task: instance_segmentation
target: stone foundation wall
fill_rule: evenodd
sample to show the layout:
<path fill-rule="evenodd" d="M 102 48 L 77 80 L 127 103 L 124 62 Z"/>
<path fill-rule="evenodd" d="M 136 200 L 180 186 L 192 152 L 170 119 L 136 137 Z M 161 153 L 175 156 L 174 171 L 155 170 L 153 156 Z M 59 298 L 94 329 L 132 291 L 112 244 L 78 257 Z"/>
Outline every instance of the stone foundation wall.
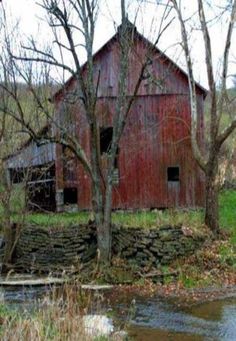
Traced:
<path fill-rule="evenodd" d="M 95 229 L 89 226 L 79 225 L 81 226 L 75 226 L 60 228 L 43 228 L 32 226 L 25 228 L 22 232 L 16 247 L 14 262 L 18 266 L 22 266 L 34 269 L 48 270 L 67 266 L 76 265 L 80 263 L 86 263 L 96 255 L 97 243 L 96 238 Z"/>
<path fill-rule="evenodd" d="M 121 258 L 132 259 L 142 266 L 145 266 L 150 264 L 157 265 L 163 265 L 168 264 L 172 261 L 181 256 L 192 253 L 202 245 L 204 239 L 203 236 L 196 236 L 188 229 L 179 227 L 163 226 L 164 227 L 150 229 L 132 228 L 125 229 L 125 228 L 116 229 L 113 234 L 113 245 L 114 253 L 119 255 Z"/>
<path fill-rule="evenodd" d="M 97 245 L 95 227 L 86 225 L 82 225 L 63 228 L 43 228 L 32 226 L 28 227 L 23 230 L 18 242 L 15 253 L 15 263 L 19 266 L 21 265 L 30 269 L 39 269 L 47 271 L 51 269 L 59 268 L 88 262 L 96 256 Z M 136 262 L 139 266 L 167 264 L 180 256 L 192 253 L 203 243 L 203 237 L 195 236 L 188 230 L 178 227 L 165 226 L 165 227 L 149 229 L 113 227 L 113 254 L 119 257 L 127 260 Z"/>

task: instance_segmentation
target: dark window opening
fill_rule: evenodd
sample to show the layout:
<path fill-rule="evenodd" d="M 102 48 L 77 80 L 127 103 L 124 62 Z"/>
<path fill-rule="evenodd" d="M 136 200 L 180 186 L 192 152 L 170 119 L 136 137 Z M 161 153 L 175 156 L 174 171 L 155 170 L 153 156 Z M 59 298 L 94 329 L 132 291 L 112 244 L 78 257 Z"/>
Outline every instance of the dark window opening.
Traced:
<path fill-rule="evenodd" d="M 55 177 L 55 166 L 47 165 L 43 166 L 41 166 L 29 168 L 27 176 L 29 181 L 48 180 L 53 180 Z"/>
<path fill-rule="evenodd" d="M 55 211 L 56 207 L 55 194 L 55 186 L 53 181 L 49 181 L 51 182 L 32 183 L 28 184 L 27 187 L 27 202 L 29 210 L 36 211 Z"/>
<path fill-rule="evenodd" d="M 44 166 L 39 166 L 24 168 L 9 169 L 10 173 L 10 179 L 12 183 L 20 183 L 27 180 L 29 182 L 35 182 L 41 180 L 41 181 L 46 180 L 54 180 L 55 178 L 55 166 L 50 164 L 49 166 L 49 164 Z"/>
<path fill-rule="evenodd" d="M 77 204 L 77 188 L 65 188 L 64 191 L 64 203 L 65 205 L 70 204 Z"/>
<path fill-rule="evenodd" d="M 113 128 L 111 127 L 108 127 L 104 128 L 100 128 L 100 150 L 101 154 L 105 153 L 109 153 L 111 147 L 113 132 Z"/>
<path fill-rule="evenodd" d="M 109 154 L 111 148 L 113 133 L 113 128 L 111 127 L 108 127 L 104 128 L 100 128 L 100 151 L 101 155 L 104 154 Z M 114 169 L 112 177 L 112 180 L 113 184 L 119 184 L 119 177 L 118 162 L 119 150 L 119 146 L 116 151 L 116 153 L 114 161 Z"/>
<path fill-rule="evenodd" d="M 168 181 L 172 181 L 177 182 L 180 180 L 179 175 L 179 167 L 168 167 L 167 170 Z"/>
<path fill-rule="evenodd" d="M 113 172 L 112 181 L 113 185 L 118 185 L 119 183 L 119 171 L 118 162 L 119 150 L 119 146 L 116 151 L 116 153 L 114 161 L 114 168 Z"/>
<path fill-rule="evenodd" d="M 23 169 L 17 168 L 19 169 L 10 169 L 10 180 L 13 184 L 17 184 L 23 182 L 25 177 L 25 174 L 24 169 Z"/>

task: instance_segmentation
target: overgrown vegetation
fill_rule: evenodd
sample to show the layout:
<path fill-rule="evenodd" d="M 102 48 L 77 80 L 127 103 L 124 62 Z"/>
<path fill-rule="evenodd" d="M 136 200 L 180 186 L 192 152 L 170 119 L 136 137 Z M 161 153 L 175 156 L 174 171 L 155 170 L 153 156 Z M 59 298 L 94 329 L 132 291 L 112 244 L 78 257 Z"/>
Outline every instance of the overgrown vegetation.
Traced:
<path fill-rule="evenodd" d="M 45 340 L 62 341 L 67 340 L 90 341 L 105 341 L 112 340 L 112 337 L 105 336 L 98 332 L 99 328 L 98 326 L 100 322 L 98 317 L 97 322 L 90 323 L 86 322 L 86 314 L 88 314 L 92 308 L 96 313 L 96 309 L 99 309 L 100 299 L 92 298 L 90 293 L 81 291 L 79 284 L 77 283 L 72 285 L 66 284 L 59 292 L 56 289 L 36 305 L 33 311 L 26 310 L 22 311 L 14 309 L 8 308 L 3 304 L 0 305 L 0 312 L 1 316 L 0 323 L 0 339 L 9 341 L 16 340 L 28 340 L 41 341 Z"/>
<path fill-rule="evenodd" d="M 236 191 L 232 190 L 225 190 L 221 192 L 220 199 L 220 217 L 221 235 L 219 240 L 211 240 L 204 245 L 204 247 L 199 250 L 193 255 L 189 257 L 185 257 L 175 262 L 169 267 L 169 271 L 173 268 L 179 270 L 179 275 L 177 281 L 176 286 L 182 288 L 190 288 L 225 285 L 236 285 L 236 201 Z M 204 217 L 199 216 L 200 220 Z"/>

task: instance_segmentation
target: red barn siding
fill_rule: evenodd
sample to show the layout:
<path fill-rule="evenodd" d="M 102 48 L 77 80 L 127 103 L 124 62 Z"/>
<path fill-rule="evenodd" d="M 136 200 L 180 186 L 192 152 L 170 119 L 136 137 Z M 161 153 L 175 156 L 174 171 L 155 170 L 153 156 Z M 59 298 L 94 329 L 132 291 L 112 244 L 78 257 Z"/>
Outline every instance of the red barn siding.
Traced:
<path fill-rule="evenodd" d="M 189 135 L 189 128 L 190 122 L 188 96 L 164 95 L 158 96 L 146 96 L 137 98 L 133 106 L 123 135 L 120 142 L 119 165 L 119 172 L 120 178 L 119 185 L 114 186 L 113 203 L 113 208 L 131 208 L 135 209 L 155 207 L 186 206 L 203 206 L 203 187 L 204 181 L 203 176 L 192 156 L 191 145 Z M 91 197 L 90 181 L 82 166 L 77 163 L 77 182 L 66 182 L 62 187 L 78 187 L 78 204 L 80 209 L 86 209 L 90 207 Z M 111 126 L 111 116 L 115 109 L 115 99 L 100 99 L 98 103 L 98 109 L 101 119 L 101 126 Z M 81 136 L 81 143 L 89 156 L 89 144 L 88 127 L 84 120 L 80 120 L 78 136 Z M 167 167 L 180 166 L 180 181 L 179 185 L 167 183 Z M 60 165 L 59 179 L 63 177 Z"/>
<path fill-rule="evenodd" d="M 188 206 L 202 206 L 204 202 L 204 177 L 192 156 L 190 137 L 190 109 L 188 93 L 188 81 L 186 75 L 173 64 L 160 52 L 152 52 L 153 63 L 150 68 L 154 78 L 161 81 L 162 87 L 151 84 L 150 79 L 144 81 L 133 105 L 119 146 L 120 150 L 118 159 L 119 169 L 119 184 L 114 186 L 113 195 L 113 208 L 133 209 L 159 207 Z M 99 119 L 100 126 L 112 126 L 112 121 L 114 117 L 119 73 L 119 45 L 116 39 L 112 39 L 94 58 L 95 66 L 95 80 L 100 69 L 100 83 L 98 92 L 99 98 L 97 104 L 97 115 Z M 78 205 L 80 209 L 87 209 L 91 207 L 91 184 L 88 176 L 81 165 L 76 161 L 76 177 L 73 183 L 63 179 L 62 147 L 57 147 L 57 189 L 74 186 L 78 187 Z M 133 52 L 130 56 L 129 63 L 128 92 L 131 95 L 138 76 L 147 50 L 147 42 L 138 36 L 134 44 Z M 84 111 L 81 105 L 77 103 L 72 110 L 73 124 L 76 134 L 89 157 L 90 153 L 89 140 L 89 130 Z M 198 123 L 198 139 L 203 147 L 203 133 L 204 129 L 203 122 L 203 91 L 197 87 L 199 112 Z M 167 167 L 180 167 L 180 184 L 167 182 Z M 57 97 L 58 113 L 59 119 L 63 119 L 64 112 L 61 107 L 64 94 L 60 93 Z M 75 86 L 75 82 L 70 81 L 70 90 Z"/>

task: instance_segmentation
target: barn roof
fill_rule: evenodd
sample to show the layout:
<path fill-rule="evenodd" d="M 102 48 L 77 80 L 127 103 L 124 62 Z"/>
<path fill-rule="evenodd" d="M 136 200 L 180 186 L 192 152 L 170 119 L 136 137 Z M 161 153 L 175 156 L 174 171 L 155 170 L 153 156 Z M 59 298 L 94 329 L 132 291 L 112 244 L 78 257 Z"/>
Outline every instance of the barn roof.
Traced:
<path fill-rule="evenodd" d="M 134 35 L 136 35 L 137 39 L 138 39 L 144 42 L 150 49 L 159 54 L 166 60 L 169 65 L 173 66 L 173 68 L 177 70 L 181 73 L 182 73 L 184 77 L 188 78 L 188 75 L 186 71 L 185 71 L 169 57 L 163 52 L 155 45 L 149 40 L 140 33 L 138 31 L 135 25 L 130 22 L 129 21 L 129 26 L 132 27 L 132 31 Z M 119 33 L 121 25 L 118 28 L 116 33 L 97 51 L 93 54 L 93 58 L 95 58 L 105 50 L 108 46 L 116 41 L 119 37 Z M 66 82 L 58 91 L 56 91 L 51 100 L 53 101 L 67 89 L 75 79 L 75 75 L 72 75 Z M 205 97 L 207 96 L 208 92 L 209 91 L 200 84 L 201 83 L 195 82 L 196 86 L 204 96 Z M 86 67 L 87 63 L 86 61 L 82 66 L 81 68 L 83 69 Z"/>
<path fill-rule="evenodd" d="M 40 145 L 37 144 L 33 137 L 31 137 L 24 143 L 13 153 L 4 158 L 5 163 L 7 168 L 22 168 L 26 167 L 39 166 L 55 161 L 55 144 L 50 142 Z M 51 126 L 47 124 L 38 132 L 38 137 L 43 136 L 47 133 Z"/>
<path fill-rule="evenodd" d="M 6 167 L 14 169 L 15 168 L 26 168 L 31 167 L 42 166 L 51 163 L 55 161 L 55 144 L 53 143 L 49 143 L 39 146 L 37 145 L 35 141 L 32 140 L 30 144 L 29 142 L 26 146 L 22 147 L 20 151 L 16 154 L 10 156 L 6 159 L 5 160 Z"/>

